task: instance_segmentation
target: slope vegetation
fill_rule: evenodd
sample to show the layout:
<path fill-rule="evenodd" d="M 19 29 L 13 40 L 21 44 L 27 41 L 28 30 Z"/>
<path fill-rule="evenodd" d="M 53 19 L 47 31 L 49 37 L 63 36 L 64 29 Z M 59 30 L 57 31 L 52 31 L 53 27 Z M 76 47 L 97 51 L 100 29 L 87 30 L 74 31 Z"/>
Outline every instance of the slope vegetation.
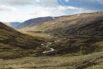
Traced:
<path fill-rule="evenodd" d="M 35 26 L 26 30 L 25 28 L 25 31 L 29 31 L 30 33 L 30 31 L 35 32 L 39 31 L 52 34 L 55 35 L 68 35 L 66 36 L 71 35 L 81 36 L 79 35 L 86 36 L 102 36 L 103 34 L 103 12 L 98 12 L 94 13 L 90 13 L 80 14 L 68 16 L 64 16 L 60 17 L 57 19 L 53 21 L 51 21 L 45 22 L 38 26 Z"/>
<path fill-rule="evenodd" d="M 34 49 L 35 51 L 36 48 L 41 46 L 41 42 L 42 44 L 44 42 L 42 38 L 38 38 L 26 35 L 19 32 L 9 27 L 8 27 L 2 23 L 0 21 L 0 58 L 12 58 L 26 56 L 30 54 L 31 53 L 33 53 L 33 51 L 32 51 Z M 31 51 L 30 49 L 31 49 L 32 49 Z"/>
<path fill-rule="evenodd" d="M 96 12 L 94 13 L 87 13 L 74 15 L 68 16 L 64 16 L 60 17 L 57 19 L 52 21 L 48 21 L 41 24 L 37 26 L 34 26 L 30 28 L 24 28 L 24 32 L 25 31 L 29 33 L 37 33 L 41 34 L 42 33 L 49 34 L 54 36 L 53 40 L 49 41 L 52 43 L 51 45 L 49 44 L 50 47 L 55 49 L 56 50 L 50 53 L 45 54 L 48 55 L 55 55 L 59 54 L 60 55 L 70 53 L 75 53 L 80 55 L 81 54 L 87 54 L 95 52 L 102 51 L 103 49 L 103 44 L 102 46 L 103 38 L 103 12 Z M 48 51 L 48 48 L 47 49 Z"/>
<path fill-rule="evenodd" d="M 38 18 L 30 19 L 17 26 L 16 28 L 20 29 L 28 27 L 30 27 L 42 24 L 43 22 L 52 21 L 50 20 L 55 20 L 57 18 L 55 17 L 40 17 Z"/>

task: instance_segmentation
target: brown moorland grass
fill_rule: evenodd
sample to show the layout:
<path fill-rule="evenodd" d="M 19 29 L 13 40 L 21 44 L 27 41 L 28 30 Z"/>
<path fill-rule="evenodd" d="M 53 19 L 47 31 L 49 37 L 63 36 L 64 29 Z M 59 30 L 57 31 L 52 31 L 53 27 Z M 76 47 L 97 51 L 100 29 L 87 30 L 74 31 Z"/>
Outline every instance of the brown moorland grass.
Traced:
<path fill-rule="evenodd" d="M 63 56 L 51 57 L 30 57 L 20 58 L 12 60 L 2 60 L 1 58 L 0 63 L 0 69 L 77 69 L 77 67 L 82 66 L 85 61 L 87 65 L 89 62 L 93 63 L 93 65 L 92 64 L 90 68 L 87 69 L 93 69 L 91 68 L 94 64 L 94 63 L 97 64 L 95 67 L 99 67 L 98 66 L 99 63 L 103 69 L 103 66 L 101 65 L 103 60 L 102 61 L 103 57 L 103 54 L 102 56 L 103 52 L 97 52 L 99 53 L 88 54 L 90 55 L 75 56 L 71 56 L 73 57 L 68 56 L 62 57 Z M 83 68 L 80 69 L 84 69 L 90 66 L 88 65 L 87 67 Z M 94 60 L 97 59 L 96 61 L 91 61 Z"/>

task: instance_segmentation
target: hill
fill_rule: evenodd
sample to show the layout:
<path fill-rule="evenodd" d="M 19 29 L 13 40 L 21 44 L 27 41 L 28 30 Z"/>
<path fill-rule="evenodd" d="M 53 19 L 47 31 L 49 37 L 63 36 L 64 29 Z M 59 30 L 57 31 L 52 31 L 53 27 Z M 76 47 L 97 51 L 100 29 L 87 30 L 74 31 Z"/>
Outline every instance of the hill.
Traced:
<path fill-rule="evenodd" d="M 53 35 L 54 38 L 51 41 L 52 44 L 48 46 L 56 50 L 54 52 L 45 54 L 46 55 L 57 55 L 57 54 L 61 55 L 71 53 L 79 54 L 79 55 L 83 54 L 87 54 L 95 52 L 98 52 L 103 50 L 103 44 L 102 46 L 103 38 L 103 12 L 96 12 L 94 13 L 87 13 L 79 14 L 68 16 L 63 16 L 58 18 L 58 19 L 51 21 L 45 22 L 37 26 L 32 26 L 34 27 L 28 28 L 20 29 L 20 31 L 26 31 L 28 33 L 35 33 L 33 34 L 37 33 L 40 34 L 44 33 L 46 34 Z M 48 48 L 47 49 L 48 51 Z"/>
<path fill-rule="evenodd" d="M 27 27 L 30 27 L 42 24 L 44 22 L 54 20 L 57 18 L 55 17 L 40 17 L 38 18 L 30 19 L 17 26 L 18 30 L 19 29 Z"/>
<path fill-rule="evenodd" d="M 43 38 L 39 38 L 26 35 L 19 32 L 9 27 L 8 27 L 2 23 L 0 21 L 0 58 L 14 58 L 26 56 L 30 55 L 31 53 L 35 53 L 32 51 L 35 51 L 37 47 L 39 48 L 44 41 Z"/>
<path fill-rule="evenodd" d="M 18 22 L 9 22 L 11 23 L 10 27 L 15 28 L 16 28 L 22 23 Z"/>
<path fill-rule="evenodd" d="M 5 22 L 6 25 L 12 27 L 13 28 L 15 28 L 22 23 L 18 22 Z"/>
<path fill-rule="evenodd" d="M 87 13 L 74 15 L 68 16 L 63 16 L 58 18 L 58 19 L 51 21 L 45 22 L 40 25 L 31 27 L 32 28 L 28 28 L 26 29 L 25 27 L 25 31 L 32 32 L 36 32 L 41 31 L 39 32 L 49 33 L 55 35 L 65 35 L 69 36 L 67 35 L 71 36 L 69 35 L 82 36 L 80 35 L 85 36 L 103 36 L 103 12 L 97 12 L 93 13 Z"/>
<path fill-rule="evenodd" d="M 21 33 L 1 23 L 0 24 L 0 58 L 3 58 L 1 59 L 0 60 L 0 68 L 5 69 L 30 69 L 34 68 L 41 69 L 87 69 L 98 69 L 96 68 L 102 69 L 103 67 L 103 26 L 103 12 L 98 12 L 94 13 L 87 13 L 78 15 L 66 16 L 59 17 L 58 19 L 45 22 L 39 25 L 38 25 L 28 28 L 21 29 L 27 32 L 26 33 L 26 34 Z M 46 39 L 38 36 L 43 34 L 45 34 L 45 37 Z M 48 38 L 46 36 L 51 35 L 49 34 L 53 35 L 48 41 Z M 17 58 L 19 59 L 9 60 L 12 58 Z M 33 35 L 33 33 L 36 33 L 40 35 Z M 3 60 L 5 59 L 10 59 L 8 60 Z M 33 36 L 28 36 L 31 35 Z M 34 37 L 37 36 L 39 37 Z M 22 57 L 24 58 L 19 58 Z M 27 34 L 29 35 L 26 35 Z M 35 56 L 37 57 L 34 57 Z"/>

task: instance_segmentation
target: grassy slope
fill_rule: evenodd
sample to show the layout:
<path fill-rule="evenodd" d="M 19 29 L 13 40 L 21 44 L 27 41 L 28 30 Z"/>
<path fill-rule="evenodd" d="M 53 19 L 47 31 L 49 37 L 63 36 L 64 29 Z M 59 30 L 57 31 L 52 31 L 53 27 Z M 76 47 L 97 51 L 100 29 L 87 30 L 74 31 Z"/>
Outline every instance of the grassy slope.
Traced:
<path fill-rule="evenodd" d="M 88 13 L 79 15 L 67 16 L 61 17 L 58 19 L 54 21 L 52 21 L 46 22 L 42 24 L 39 26 L 35 26 L 30 28 L 24 29 L 21 30 L 24 31 L 25 31 L 33 33 L 40 31 L 38 32 L 43 32 L 50 33 L 56 35 L 66 35 L 70 34 L 68 35 L 70 36 L 66 37 L 63 36 L 62 39 L 57 39 L 57 42 L 50 46 L 56 49 L 56 52 L 48 54 L 47 55 L 55 54 L 57 55 L 68 53 L 72 53 L 75 55 L 79 54 L 84 54 L 89 52 L 89 53 L 102 51 L 103 49 L 103 38 L 101 36 L 103 35 L 103 12 L 100 13 Z M 80 59 L 80 62 L 78 58 L 78 62 L 75 61 L 73 57 L 72 56 L 73 60 L 70 59 L 69 57 L 67 60 L 66 57 L 55 57 L 56 60 L 57 58 L 57 64 L 54 62 L 53 64 L 53 59 L 55 58 L 52 58 L 51 62 L 47 58 L 47 61 L 45 61 L 42 59 L 38 58 L 39 61 L 39 59 L 45 62 L 43 64 L 41 64 L 42 66 L 35 67 L 38 65 L 35 66 L 35 62 L 34 65 L 35 68 L 40 69 L 47 69 L 45 68 L 52 69 L 87 69 L 85 68 L 90 69 L 102 69 L 103 67 L 103 58 L 102 54 L 98 53 L 96 54 L 99 54 L 95 56 L 91 54 L 89 55 L 91 56 L 86 55 L 88 59 L 84 59 L 83 56 L 79 56 L 79 58 L 81 58 L 85 60 L 86 61 L 83 61 Z M 69 66 L 69 64 L 72 62 L 76 62 L 73 65 Z M 74 37 L 73 38 L 70 35 L 80 35 L 78 36 Z M 50 66 L 45 64 L 47 63 L 46 62 L 52 64 Z M 73 53 L 73 49 L 76 50 L 76 54 Z M 58 63 L 60 63 L 61 65 L 61 66 L 54 66 L 57 65 Z M 97 38 L 92 37 L 88 37 L 88 35 L 90 36 L 94 36 Z M 77 63 L 78 63 L 76 67 L 77 68 L 73 67 Z M 64 62 L 63 63 L 64 66 L 63 67 L 62 64 L 59 62 Z M 66 60 L 68 63 L 67 62 L 66 64 L 64 59 L 66 59 Z M 83 34 L 83 37 L 79 37 L 81 34 L 82 36 Z M 73 39 L 70 40 L 67 39 L 71 38 Z M 96 37 L 96 36 L 100 36 L 100 37 Z M 70 57 L 70 54 L 66 54 L 69 55 Z M 30 66 L 30 67 L 34 67 L 33 66 Z M 80 38 L 78 40 L 78 37 Z M 71 60 L 71 62 L 69 62 L 70 60 Z M 72 41 L 73 43 L 70 42 Z M 50 56 L 49 59 L 51 58 Z M 71 50 L 72 48 L 72 52 Z M 46 58 L 45 56 L 44 58 Z M 75 58 L 77 58 L 76 56 Z M 39 62 L 38 60 L 37 62 Z M 54 63 L 55 65 L 53 65 Z M 29 64 L 28 66 L 29 68 Z M 92 59 L 89 59 L 90 58 Z"/>
<path fill-rule="evenodd" d="M 103 56 L 102 58 L 97 60 L 96 63 L 98 64 L 95 64 L 86 68 L 87 69 L 103 69 Z M 97 42 L 96 44 L 100 46 L 103 46 L 103 41 L 101 42 Z"/>
<path fill-rule="evenodd" d="M 41 38 L 38 38 L 30 36 L 23 34 L 22 34 L 19 32 L 18 32 L 15 30 L 9 27 L 8 27 L 5 25 L 1 23 L 0 24 L 0 58 L 12 58 L 26 56 L 34 52 L 31 50 L 35 50 L 36 48 L 41 46 L 41 42 L 42 43 L 45 41 Z"/>
<path fill-rule="evenodd" d="M 93 67 L 98 67 L 98 62 L 100 66 L 102 63 L 102 55 L 103 53 L 101 52 L 103 49 L 103 38 L 101 37 L 87 37 L 87 34 L 85 32 L 86 36 L 86 37 L 66 37 L 68 36 L 61 38 L 57 38 L 50 41 L 53 41 L 53 44 L 49 46 L 52 47 L 57 51 L 44 55 L 55 55 L 55 57 L 35 57 L 24 58 L 20 59 L 8 60 L 0 60 L 1 66 L 1 68 L 22 69 L 49 69 L 83 69 L 84 67 L 87 68 L 91 69 Z M 48 24 L 48 22 L 43 24 L 43 28 L 42 26 L 36 28 L 36 31 L 44 31 L 48 32 L 48 30 L 54 33 L 55 33 L 54 29 L 55 30 L 61 34 L 67 33 L 62 31 L 64 31 L 64 30 L 68 31 L 68 29 L 74 29 L 74 31 L 78 31 L 81 32 L 80 35 L 83 35 L 81 34 L 84 31 L 89 33 L 90 36 L 91 35 L 97 35 L 101 36 L 102 34 L 102 27 L 103 29 L 102 22 L 102 14 L 100 13 L 93 13 L 93 15 L 91 14 L 86 15 L 84 14 L 79 15 L 81 16 L 76 15 L 68 17 L 62 17 L 56 21 L 55 22 L 49 21 L 53 24 Z M 22 56 L 27 56 L 31 54 L 35 53 L 36 45 L 40 47 L 40 44 L 44 41 L 38 37 L 36 38 L 34 38 L 30 36 L 24 35 L 16 31 L 15 33 L 13 32 L 15 31 L 9 28 L 7 30 L 6 27 L 0 27 L 4 29 L 1 30 L 3 32 L 0 37 L 1 37 L 1 52 L 0 54 L 4 56 L 2 58 L 8 57 L 13 58 L 9 56 L 11 56 L 15 57 L 14 52 L 16 55 L 16 57 L 21 55 Z M 77 24 L 78 22 L 78 18 L 80 18 L 80 16 L 84 19 L 79 19 L 84 21 L 78 24 Z M 4 36 L 4 32 L 5 30 L 11 31 L 13 31 L 6 34 Z M 70 31 L 69 30 L 68 34 L 76 34 L 77 36 L 77 32 L 75 33 L 74 33 Z M 95 54 L 92 54 L 83 56 L 83 54 L 87 54 L 89 53 L 93 53 Z M 88 21 L 90 22 L 86 21 L 88 18 L 94 17 Z M 90 27 L 88 28 L 87 24 L 89 23 L 93 24 L 88 26 Z M 15 36 L 19 36 L 18 37 L 18 40 L 13 38 L 13 37 L 17 38 Z M 68 53 L 72 53 L 73 54 L 72 57 L 69 56 L 72 54 L 68 54 Z M 81 56 L 73 56 L 73 55 L 77 55 L 79 54 Z M 10 54 L 5 56 L 4 54 L 6 54 L 8 53 Z M 7 43 L 5 43 L 7 39 L 8 37 L 8 39 Z M 12 43 L 11 44 L 11 39 L 14 42 Z M 86 22 L 86 24 L 83 24 L 83 22 Z M 64 29 L 62 30 L 56 30 L 58 29 Z M 95 64 L 97 65 L 93 66 L 91 66 Z M 5 48 L 7 49 L 5 51 L 4 47 Z M 58 55 L 62 55 L 63 56 L 58 56 Z M 99 52 L 98 53 L 94 53 L 95 52 Z M 89 28 L 89 31 L 85 31 L 88 30 Z M 93 34 L 90 33 L 91 31 Z M 94 20 L 97 19 L 97 21 Z M 70 23 L 67 22 L 70 21 Z M 97 24 L 98 22 L 99 24 L 99 25 Z M 29 31 L 28 29 L 29 33 L 31 30 Z M 34 47 L 34 44 L 37 44 L 35 45 Z M 28 47 L 29 49 L 29 50 L 27 49 Z M 101 68 L 103 68 L 102 65 Z M 77 21 L 73 21 L 76 20 L 77 20 Z M 59 26 L 60 28 L 57 27 Z M 95 29 L 97 28 L 98 30 Z M 33 29 L 32 32 L 34 31 Z M 9 41 L 10 38 L 10 43 Z M 30 49 L 32 48 L 33 50 Z M 19 50 L 14 50 L 17 49 Z M 12 35 L 16 35 L 14 36 Z M 3 46 L 4 48 L 2 48 Z M 64 53 L 64 57 L 63 55 Z M 94 23 L 95 22 L 97 23 Z M 20 38 L 21 37 L 23 38 Z M 25 39 L 27 40 L 24 40 Z M 6 44 L 8 45 L 5 45 Z M 11 49 L 8 49 L 9 48 Z"/>
<path fill-rule="evenodd" d="M 101 60 L 100 58 L 97 62 L 99 63 L 94 65 L 93 65 L 86 68 L 87 69 L 103 69 L 103 58 Z"/>
<path fill-rule="evenodd" d="M 30 28 L 22 29 L 23 31 L 32 32 L 38 32 L 36 31 L 40 32 L 44 32 L 49 33 L 56 35 L 69 35 L 67 34 L 72 35 L 84 35 L 86 36 L 91 35 L 95 35 L 102 36 L 103 34 L 102 30 L 103 28 L 103 12 L 98 13 L 98 12 L 96 13 L 89 13 L 77 15 L 68 16 L 64 16 L 60 17 L 57 19 L 53 21 L 49 21 L 42 24 L 38 26 L 35 26 Z"/>
<path fill-rule="evenodd" d="M 39 32 L 43 31 L 41 32 L 46 32 L 47 34 L 47 32 L 51 34 L 54 34 L 54 38 L 55 38 L 56 35 L 61 36 L 61 39 L 65 39 L 66 40 L 62 40 L 56 39 L 60 42 L 55 42 L 56 41 L 55 39 L 52 41 L 54 41 L 52 45 L 50 46 L 57 50 L 58 51 L 54 52 L 55 55 L 55 53 L 59 54 L 60 52 L 60 55 L 62 50 L 63 53 L 62 54 L 66 53 L 70 52 L 68 53 L 73 53 L 73 49 L 75 53 L 76 52 L 81 52 L 81 50 L 83 54 L 83 52 L 86 53 L 90 53 L 96 51 L 94 52 L 99 51 L 101 50 L 99 49 L 103 49 L 103 47 L 100 45 L 95 44 L 95 43 L 99 43 L 103 41 L 103 37 L 101 37 L 103 34 L 103 12 L 98 13 L 98 12 L 96 13 L 89 13 L 77 15 L 68 16 L 64 16 L 57 19 L 53 21 L 49 21 L 42 24 L 38 26 L 33 27 L 23 30 L 25 29 L 21 29 L 21 31 L 27 31 L 29 33 L 34 33 L 38 31 L 39 33 L 37 34 L 42 34 Z M 74 35 L 76 36 L 73 36 Z M 96 37 L 93 37 L 94 36 Z M 97 37 L 98 36 L 100 37 Z M 98 49 L 100 50 L 97 50 Z"/>
<path fill-rule="evenodd" d="M 57 50 L 55 51 L 57 52 L 51 53 L 54 54 L 59 54 L 63 53 L 61 54 L 68 53 L 75 53 L 73 52 L 77 53 L 82 51 L 82 53 L 86 53 L 86 54 L 94 52 L 101 51 L 103 48 L 103 46 L 95 44 L 95 43 L 99 43 L 103 41 L 103 36 L 102 38 L 103 32 L 103 12 L 97 12 L 95 13 L 87 13 L 78 15 L 66 16 L 59 17 L 59 18 L 53 21 L 49 21 L 42 24 L 38 26 L 33 27 L 26 29 L 25 30 L 21 29 L 23 31 L 27 31 L 28 33 L 32 33 L 39 32 L 40 35 L 41 33 L 42 32 L 47 33 L 54 34 L 54 38 L 57 36 L 58 36 L 62 37 L 60 38 L 65 40 L 62 40 L 57 39 L 57 41 L 58 41 L 60 42 L 55 42 L 56 40 L 54 39 L 54 41 L 52 45 L 50 46 L 52 47 Z"/>
<path fill-rule="evenodd" d="M 63 56 L 65 57 L 60 56 L 56 57 L 37 57 L 39 58 L 35 57 L 28 57 L 19 59 L 9 60 L 0 60 L 0 66 L 1 64 L 0 69 L 4 68 L 5 69 L 86 69 L 88 67 L 90 66 L 88 65 L 92 66 L 96 64 L 103 64 L 102 63 L 102 59 L 103 55 L 102 56 L 103 52 L 98 52 L 100 53 L 95 53 L 87 55 L 81 56 L 71 56 L 73 57 L 67 56 Z M 103 67 L 102 65 L 101 66 L 102 68 L 99 67 L 99 68 L 94 67 L 94 69 L 102 69 Z M 91 69 L 93 68 L 88 68 Z M 98 60 L 99 59 L 101 60 Z"/>

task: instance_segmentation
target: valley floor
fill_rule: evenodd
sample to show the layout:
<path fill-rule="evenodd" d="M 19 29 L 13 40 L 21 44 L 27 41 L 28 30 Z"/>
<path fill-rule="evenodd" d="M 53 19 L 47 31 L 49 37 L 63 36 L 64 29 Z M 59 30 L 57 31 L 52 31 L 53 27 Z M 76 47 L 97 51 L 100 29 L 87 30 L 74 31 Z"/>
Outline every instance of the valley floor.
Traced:
<path fill-rule="evenodd" d="M 89 55 L 79 56 L 73 56 L 71 57 L 66 55 L 61 57 L 62 56 L 48 57 L 29 57 L 21 58 L 6 60 L 0 59 L 0 69 L 103 69 L 103 52 L 98 52 L 100 53 L 94 53 Z"/>

